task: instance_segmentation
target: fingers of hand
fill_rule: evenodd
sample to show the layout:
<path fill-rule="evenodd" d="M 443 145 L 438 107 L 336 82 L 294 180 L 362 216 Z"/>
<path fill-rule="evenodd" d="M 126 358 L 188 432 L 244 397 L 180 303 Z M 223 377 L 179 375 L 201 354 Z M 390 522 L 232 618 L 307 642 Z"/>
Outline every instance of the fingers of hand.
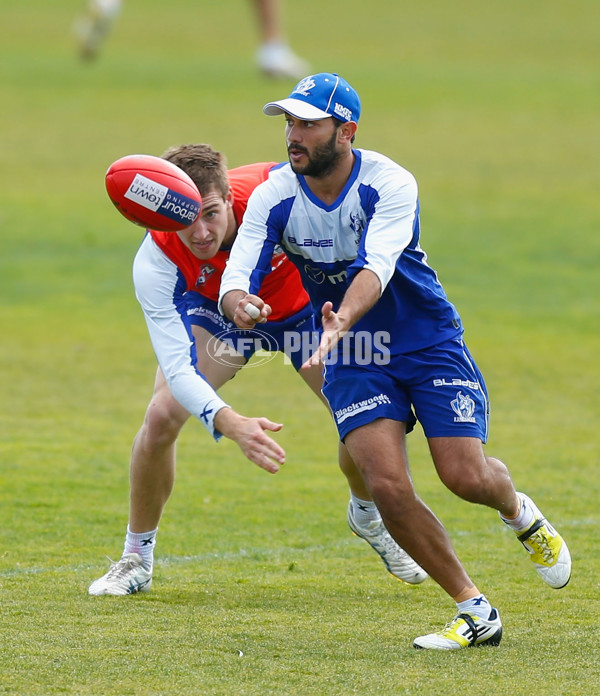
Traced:
<path fill-rule="evenodd" d="M 249 302 L 244 306 L 244 311 L 249 315 L 251 319 L 257 320 L 260 316 L 260 309 L 251 303 Z"/>
<path fill-rule="evenodd" d="M 277 432 L 283 428 L 283 424 L 273 422 L 266 418 L 262 418 L 258 420 L 260 425 L 263 430 L 268 430 L 273 432 Z"/>
<path fill-rule="evenodd" d="M 301 366 L 301 369 L 309 369 L 320 364 L 322 361 L 324 356 L 320 347 L 316 352 L 311 355 Z"/>
<path fill-rule="evenodd" d="M 264 323 L 267 321 L 266 316 L 271 313 L 270 307 L 264 303 L 261 299 L 255 296 L 247 296 L 240 303 L 236 311 L 236 315 L 239 315 L 239 322 L 235 323 L 244 323 L 245 325 L 254 326 L 255 323 Z M 261 304 L 258 307 L 256 303 Z M 252 301 L 248 300 L 252 297 Z"/>
<path fill-rule="evenodd" d="M 285 460 L 285 455 L 280 448 L 275 449 L 271 447 L 261 446 L 254 446 L 247 456 L 256 464 L 270 473 L 276 473 L 279 469 L 281 464 L 284 464 Z"/>
<path fill-rule="evenodd" d="M 307 369 L 318 365 L 326 359 L 329 354 L 336 346 L 340 339 L 340 333 L 336 330 L 323 331 L 320 344 L 318 348 L 302 365 L 302 369 Z"/>
<path fill-rule="evenodd" d="M 248 303 L 243 307 L 238 307 L 235 312 L 234 318 L 234 322 L 239 328 L 246 329 L 252 329 L 258 321 L 246 310 L 252 307 L 256 309 L 253 304 Z"/>
<path fill-rule="evenodd" d="M 260 467 L 272 473 L 276 473 L 279 469 L 279 465 L 285 464 L 285 452 L 282 447 L 265 433 L 264 429 L 268 424 L 274 426 L 271 430 L 278 430 L 283 426 L 266 421 L 257 424 L 259 429 L 254 431 L 248 440 L 246 452 L 247 457 Z"/>

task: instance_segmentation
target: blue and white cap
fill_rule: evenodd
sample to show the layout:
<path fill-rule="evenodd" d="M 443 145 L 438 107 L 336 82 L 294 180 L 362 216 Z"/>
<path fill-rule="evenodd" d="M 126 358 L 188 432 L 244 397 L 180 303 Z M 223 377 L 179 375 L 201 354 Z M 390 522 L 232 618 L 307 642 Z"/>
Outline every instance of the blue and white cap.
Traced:
<path fill-rule="evenodd" d="M 286 113 L 296 118 L 311 121 L 333 117 L 345 122 L 358 122 L 360 116 L 361 104 L 357 93 L 340 75 L 329 73 L 321 73 L 305 77 L 293 89 L 288 98 L 266 104 L 263 108 L 265 115 L 274 116 Z"/>

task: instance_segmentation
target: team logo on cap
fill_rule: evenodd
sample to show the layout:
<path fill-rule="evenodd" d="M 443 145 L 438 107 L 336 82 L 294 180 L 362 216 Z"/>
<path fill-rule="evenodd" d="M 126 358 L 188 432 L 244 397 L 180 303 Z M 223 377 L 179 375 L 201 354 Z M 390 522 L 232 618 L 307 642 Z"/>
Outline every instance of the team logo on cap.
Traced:
<path fill-rule="evenodd" d="M 309 76 L 300 81 L 296 87 L 293 92 L 294 93 L 302 94 L 304 96 L 309 96 L 310 92 L 316 85 L 315 81 L 313 80 L 312 76 Z"/>
<path fill-rule="evenodd" d="M 352 118 L 352 110 L 336 102 L 334 109 L 334 113 L 338 116 L 343 120 L 350 121 Z"/>

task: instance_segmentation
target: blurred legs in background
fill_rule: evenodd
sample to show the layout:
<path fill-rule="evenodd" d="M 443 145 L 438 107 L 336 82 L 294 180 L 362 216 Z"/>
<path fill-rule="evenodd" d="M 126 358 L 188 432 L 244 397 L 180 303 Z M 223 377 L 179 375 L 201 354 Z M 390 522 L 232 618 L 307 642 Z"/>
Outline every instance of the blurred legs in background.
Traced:
<path fill-rule="evenodd" d="M 260 44 L 256 54 L 257 68 L 268 77 L 299 79 L 309 72 L 310 68 L 307 62 L 295 54 L 287 43 L 281 18 L 281 0 L 251 0 L 258 22 Z M 103 44 L 111 30 L 123 4 L 123 0 L 89 0 L 81 16 L 77 19 L 74 29 L 78 42 L 79 55 L 84 60 L 93 60 L 98 56 Z"/>
<path fill-rule="evenodd" d="M 89 0 L 83 14 L 77 19 L 74 29 L 79 45 L 79 55 L 84 60 L 92 60 L 96 58 L 121 9 L 122 0 Z"/>
<path fill-rule="evenodd" d="M 306 61 L 299 57 L 292 51 L 284 37 L 283 24 L 281 17 L 281 0 L 252 0 L 257 15 L 261 44 L 256 55 L 257 66 L 266 75 L 272 77 L 290 78 L 296 80 L 300 79 L 310 71 L 310 67 Z"/>

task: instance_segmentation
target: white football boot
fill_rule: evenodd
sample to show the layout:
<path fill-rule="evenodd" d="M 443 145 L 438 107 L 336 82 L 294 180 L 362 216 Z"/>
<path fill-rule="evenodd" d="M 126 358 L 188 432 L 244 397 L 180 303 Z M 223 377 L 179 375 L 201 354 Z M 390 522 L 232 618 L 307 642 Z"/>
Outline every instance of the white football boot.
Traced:
<path fill-rule="evenodd" d="M 564 540 L 543 515 L 532 500 L 526 494 L 518 493 L 523 505 L 532 508 L 534 519 L 531 525 L 526 530 L 515 531 L 516 536 L 528 552 L 536 570 L 542 579 L 551 587 L 555 589 L 563 588 L 569 582 L 571 574 L 571 559 L 569 550 Z"/>
<path fill-rule="evenodd" d="M 386 529 L 381 519 L 369 522 L 367 526 L 359 527 L 354 519 L 352 501 L 349 501 L 347 513 L 347 521 L 352 533 L 368 542 L 381 558 L 389 573 L 408 584 L 420 584 L 428 577 L 427 573 L 412 559 L 410 555 L 399 546 Z"/>
<path fill-rule="evenodd" d="M 465 612 L 458 614 L 440 631 L 415 638 L 413 647 L 423 649 L 452 650 L 468 647 L 476 647 L 485 645 L 498 646 L 502 637 L 502 625 L 497 609 L 492 609 L 490 615 L 487 620 Z"/>
<path fill-rule="evenodd" d="M 152 583 L 152 572 L 143 567 L 141 557 L 136 553 L 124 554 L 118 562 L 112 562 L 109 571 L 90 585 L 88 590 L 90 595 L 111 595 L 120 596 L 148 591 Z"/>
<path fill-rule="evenodd" d="M 310 66 L 306 61 L 295 54 L 286 43 L 272 41 L 264 44 L 257 50 L 256 59 L 259 69 L 267 76 L 275 78 L 287 78 L 299 80 L 310 72 Z"/>

